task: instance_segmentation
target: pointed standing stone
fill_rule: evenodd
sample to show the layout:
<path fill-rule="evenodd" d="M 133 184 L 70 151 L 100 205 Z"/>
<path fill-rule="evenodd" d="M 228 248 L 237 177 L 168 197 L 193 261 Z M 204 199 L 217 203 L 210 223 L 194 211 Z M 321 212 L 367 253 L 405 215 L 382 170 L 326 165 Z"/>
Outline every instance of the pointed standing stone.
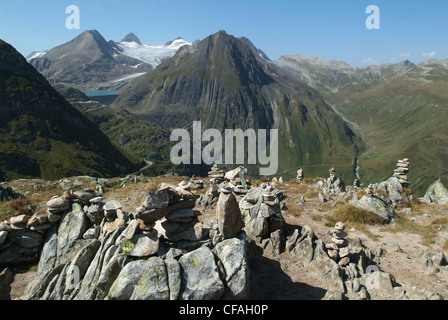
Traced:
<path fill-rule="evenodd" d="M 218 201 L 216 211 L 219 232 L 223 235 L 224 239 L 226 239 L 234 237 L 241 231 L 244 226 L 244 224 L 236 197 L 233 193 L 227 193 L 221 192 Z"/>

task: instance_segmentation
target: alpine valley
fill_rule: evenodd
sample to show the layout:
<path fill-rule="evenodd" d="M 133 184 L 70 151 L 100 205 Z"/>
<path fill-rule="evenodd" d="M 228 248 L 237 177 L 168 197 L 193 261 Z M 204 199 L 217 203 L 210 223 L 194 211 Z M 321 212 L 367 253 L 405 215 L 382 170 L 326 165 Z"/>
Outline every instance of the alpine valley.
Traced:
<path fill-rule="evenodd" d="M 169 159 L 169 153 L 174 143 L 169 141 L 171 130 L 178 128 L 191 129 L 193 121 L 200 121 L 204 129 L 279 129 L 279 175 L 287 179 L 294 179 L 297 169 L 303 168 L 309 176 L 324 176 L 332 166 L 349 182 L 359 178 L 363 186 L 387 178 L 393 171 L 396 159 L 407 157 L 412 159 L 413 167 L 409 177 L 418 192 L 424 192 L 431 182 L 439 178 L 446 179 L 448 155 L 447 114 L 445 89 L 448 71 L 447 61 L 429 60 L 417 66 L 408 61 L 356 69 L 343 62 L 295 55 L 282 57 L 277 61 L 272 61 L 247 38 L 237 38 L 222 31 L 193 42 L 178 38 L 163 45 L 144 45 L 135 34 L 130 33 L 119 42 L 105 40 L 97 30 L 88 30 L 71 41 L 48 51 L 37 51 L 28 55 L 28 65 L 23 57 L 17 57 L 16 70 L 33 70 L 29 63 L 42 74 L 40 81 L 53 92 L 57 89 L 61 107 L 69 105 L 61 95 L 76 109 L 76 113 L 97 129 L 132 160 L 123 172 L 135 170 L 136 161 L 145 159 L 147 165 L 142 172 L 149 174 L 161 174 L 172 171 L 188 174 L 206 175 L 207 166 L 174 166 Z M 117 97 L 111 105 L 104 105 L 87 97 L 83 91 L 113 90 Z M 38 160 L 33 163 L 34 170 L 8 169 L 4 177 L 43 176 Z M 18 133 L 10 126 L 8 134 L 1 134 L 14 151 L 22 143 L 11 136 L 11 132 Z M 41 155 L 53 155 L 46 143 L 44 148 L 38 148 Z M 13 121 L 15 127 L 23 128 L 27 122 L 19 118 Z M 33 92 L 27 101 L 43 101 L 37 92 Z M 13 90 L 36 89 L 17 83 Z M 54 176 L 61 177 L 70 170 L 55 170 Z M 2 103 L 5 107 L 13 102 L 3 97 Z M 251 175 L 256 175 L 256 169 L 248 166 Z M 45 81 L 44 77 L 53 85 L 54 89 Z M 87 162 L 95 162 L 91 156 Z M 28 137 L 24 132 L 21 139 Z M 46 117 L 43 111 L 39 116 Z"/>

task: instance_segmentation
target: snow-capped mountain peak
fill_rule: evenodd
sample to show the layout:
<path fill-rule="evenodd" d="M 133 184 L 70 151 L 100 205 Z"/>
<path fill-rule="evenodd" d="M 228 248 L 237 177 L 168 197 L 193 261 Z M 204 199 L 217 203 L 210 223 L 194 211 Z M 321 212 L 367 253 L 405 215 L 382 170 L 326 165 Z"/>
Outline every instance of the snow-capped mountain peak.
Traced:
<path fill-rule="evenodd" d="M 145 45 L 140 43 L 131 37 L 126 36 L 121 42 L 117 43 L 117 45 L 120 49 L 121 53 L 149 64 L 154 68 L 158 66 L 164 60 L 171 57 L 176 53 L 178 49 L 185 45 L 191 46 L 192 44 L 182 38 L 178 38 L 163 45 Z"/>
<path fill-rule="evenodd" d="M 27 61 L 31 61 L 31 60 L 39 58 L 45 55 L 48 51 L 33 51 L 33 52 L 29 54 L 26 58 Z"/>

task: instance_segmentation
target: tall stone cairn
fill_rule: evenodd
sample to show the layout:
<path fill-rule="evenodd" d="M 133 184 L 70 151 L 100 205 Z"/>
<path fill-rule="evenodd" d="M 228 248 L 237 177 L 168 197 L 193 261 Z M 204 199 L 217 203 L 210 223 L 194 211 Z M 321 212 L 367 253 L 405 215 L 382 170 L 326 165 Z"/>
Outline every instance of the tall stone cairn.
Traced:
<path fill-rule="evenodd" d="M 408 175 L 410 162 L 408 158 L 406 158 L 402 160 L 398 160 L 397 164 L 397 168 L 394 171 L 394 173 L 393 177 L 396 177 L 399 181 L 403 187 L 407 187 L 411 184 L 410 183 L 408 179 Z"/>
<path fill-rule="evenodd" d="M 348 248 L 348 241 L 346 240 L 347 234 L 345 231 L 345 226 L 342 222 L 338 222 L 335 226 L 330 232 L 331 238 L 331 242 L 325 245 L 327 250 L 328 255 L 336 262 L 341 266 L 347 266 L 350 262 L 350 248 Z"/>
<path fill-rule="evenodd" d="M 299 183 L 303 180 L 304 176 L 303 169 L 299 169 L 297 172 L 297 176 L 296 178 Z"/>
<path fill-rule="evenodd" d="M 218 184 L 222 183 L 225 179 L 224 178 L 225 174 L 223 170 L 220 170 L 216 164 L 214 164 L 209 173 L 208 171 L 208 175 L 210 179 L 210 183 L 214 184 Z"/>

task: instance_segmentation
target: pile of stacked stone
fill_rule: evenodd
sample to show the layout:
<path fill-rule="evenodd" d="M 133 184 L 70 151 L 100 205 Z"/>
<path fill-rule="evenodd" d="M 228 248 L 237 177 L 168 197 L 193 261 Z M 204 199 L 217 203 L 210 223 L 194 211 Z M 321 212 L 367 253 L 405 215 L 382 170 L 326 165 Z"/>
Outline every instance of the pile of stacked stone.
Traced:
<path fill-rule="evenodd" d="M 344 183 L 341 177 L 337 175 L 335 168 L 331 168 L 329 171 L 329 177 L 325 182 L 323 188 L 325 193 L 327 194 L 342 193 L 346 191 Z"/>
<path fill-rule="evenodd" d="M 134 213 L 126 214 L 118 201 L 101 202 L 99 197 L 91 203 L 94 198 L 82 202 L 71 193 L 69 198 L 59 197 L 52 199 L 50 204 L 53 212 L 66 207 L 59 198 L 64 198 L 68 206 L 60 220 L 45 234 L 36 279 L 29 284 L 22 299 L 63 300 L 178 300 L 246 299 L 248 290 L 248 247 L 243 230 L 244 225 L 235 195 L 231 190 L 220 193 L 216 215 L 213 220 L 216 228 L 208 227 L 197 219 L 199 212 L 193 210 L 195 196 L 182 188 L 162 183 L 156 191 L 144 193 L 142 204 Z M 90 207 L 101 203 L 103 215 L 101 223 L 101 232 L 90 237 L 85 237 L 93 224 L 87 216 Z M 212 229 L 216 236 L 213 242 L 210 236 Z M 116 228 L 107 228 L 117 221 Z M 85 205 L 83 212 L 81 204 Z"/>
<path fill-rule="evenodd" d="M 214 210 L 216 206 L 218 200 L 219 194 L 219 190 L 225 181 L 225 173 L 223 169 L 219 169 L 218 165 L 214 164 L 209 173 L 208 171 L 208 177 L 210 178 L 210 182 L 206 191 L 198 200 L 198 206 L 203 209 L 209 209 Z"/>
<path fill-rule="evenodd" d="M 0 265 L 5 266 L 36 262 L 38 258 L 39 252 L 39 248 L 43 241 L 46 233 L 64 217 L 72 206 L 72 204 L 78 206 L 75 208 L 82 212 L 81 204 L 90 204 L 93 206 L 101 199 L 101 194 L 93 190 L 85 189 L 86 190 L 65 192 L 63 196 L 56 196 L 46 203 L 45 208 L 36 212 L 31 215 L 24 214 L 10 218 L 9 221 L 3 221 L 0 225 Z M 101 216 L 101 220 L 95 215 L 95 222 L 99 224 L 104 216 L 103 210 L 98 210 L 97 215 Z M 89 206 L 87 205 L 84 208 L 87 217 L 91 218 L 93 214 Z M 96 234 L 99 235 L 97 227 Z"/>
<path fill-rule="evenodd" d="M 297 172 L 297 176 L 296 178 L 299 184 L 303 179 L 304 177 L 304 174 L 303 169 L 299 169 Z"/>
<path fill-rule="evenodd" d="M 226 181 L 228 181 L 228 187 L 229 185 L 232 189 L 233 187 L 233 192 L 238 196 L 244 196 L 247 192 L 250 187 L 250 183 L 248 182 L 246 177 L 247 171 L 247 169 L 242 166 L 239 166 L 239 167 L 233 170 L 226 172 L 225 177 Z"/>
<path fill-rule="evenodd" d="M 156 221 L 165 217 L 176 210 L 185 209 L 191 209 L 195 207 L 196 198 L 193 194 L 187 191 L 182 188 L 163 183 L 158 187 L 157 191 L 146 193 L 140 207 L 137 209 L 136 218 L 141 220 L 148 228 L 153 228 Z"/>
<path fill-rule="evenodd" d="M 285 198 L 283 192 L 279 190 L 275 190 L 274 186 L 263 183 L 260 187 L 256 187 L 249 190 L 239 203 L 245 225 L 245 230 L 248 237 L 256 243 L 260 244 L 263 249 L 268 247 L 275 253 L 280 254 L 284 249 L 284 233 L 285 221 L 282 215 L 282 207 L 286 207 L 284 202 Z"/>
<path fill-rule="evenodd" d="M 348 241 L 346 240 L 347 234 L 345 231 L 345 226 L 342 222 L 338 222 L 330 232 L 331 238 L 331 242 L 325 245 L 327 252 L 331 259 L 338 263 L 342 267 L 347 266 L 350 262 L 350 250 L 348 246 Z"/>
<path fill-rule="evenodd" d="M 205 185 L 204 181 L 201 179 L 196 179 L 195 175 L 194 177 L 193 175 L 192 177 L 189 181 L 185 180 L 178 184 L 178 186 L 188 191 L 195 190 L 204 189 Z"/>
<path fill-rule="evenodd" d="M 216 163 L 209 172 L 210 182 L 206 192 L 198 199 L 198 207 L 205 209 L 210 209 L 214 210 L 218 201 L 219 196 L 222 190 L 231 189 L 239 201 L 247 193 L 251 186 L 246 177 L 247 169 L 242 166 L 224 173 L 224 171 L 219 169 Z"/>
<path fill-rule="evenodd" d="M 138 176 L 136 175 L 129 175 L 123 178 L 119 178 L 118 181 L 120 183 L 120 187 L 124 187 L 129 184 L 141 182 L 145 183 L 146 181 L 147 183 L 148 178 L 147 178 L 142 174 Z"/>
<path fill-rule="evenodd" d="M 295 230 L 287 239 L 285 248 L 287 252 L 290 252 L 299 259 L 301 263 L 309 270 L 318 273 L 324 287 L 328 290 L 324 299 L 347 299 L 364 300 L 369 298 L 367 288 L 361 283 L 366 283 L 366 279 L 369 275 L 367 271 L 368 266 L 374 263 L 372 260 L 373 256 L 369 249 L 365 248 L 359 239 L 349 245 L 344 231 L 345 227 L 343 223 L 337 223 L 330 233 L 331 237 L 322 239 L 317 236 L 308 224 Z"/>
<path fill-rule="evenodd" d="M 210 179 L 210 183 L 213 184 L 218 184 L 218 185 L 223 182 L 224 182 L 225 178 L 224 180 L 225 175 L 224 171 L 218 168 L 217 164 L 214 164 L 209 173 L 208 171 L 208 175 Z"/>
<path fill-rule="evenodd" d="M 410 162 L 408 158 L 406 158 L 402 160 L 398 160 L 397 165 L 397 169 L 394 170 L 394 175 L 392 176 L 398 178 L 399 181 L 403 187 L 407 187 L 411 184 L 410 183 L 408 179 L 408 175 Z"/>

